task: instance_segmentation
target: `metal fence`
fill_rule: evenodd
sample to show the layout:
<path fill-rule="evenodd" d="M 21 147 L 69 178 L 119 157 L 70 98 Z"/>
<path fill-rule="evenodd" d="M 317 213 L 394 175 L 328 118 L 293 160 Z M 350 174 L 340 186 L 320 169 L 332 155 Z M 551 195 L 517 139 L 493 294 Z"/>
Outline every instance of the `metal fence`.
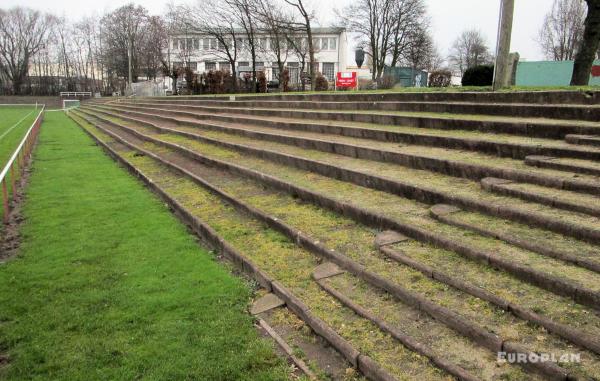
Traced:
<path fill-rule="evenodd" d="M 3 221 L 7 224 L 10 213 L 10 198 L 8 190 L 8 182 L 9 180 L 12 192 L 12 199 L 16 200 L 16 181 L 18 177 L 22 176 L 25 166 L 30 158 L 33 147 L 43 120 L 45 106 L 43 104 L 40 112 L 14 152 L 0 173 L 0 181 L 2 189 L 3 211 Z"/>

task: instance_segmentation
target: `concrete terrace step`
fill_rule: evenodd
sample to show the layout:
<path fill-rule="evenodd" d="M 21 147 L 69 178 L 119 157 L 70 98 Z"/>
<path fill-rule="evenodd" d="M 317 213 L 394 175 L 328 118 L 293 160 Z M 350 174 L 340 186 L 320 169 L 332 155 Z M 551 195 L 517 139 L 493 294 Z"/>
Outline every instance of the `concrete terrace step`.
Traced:
<path fill-rule="evenodd" d="M 239 190 L 240 194 L 248 194 L 248 197 L 252 197 L 253 192 L 247 192 L 246 190 L 242 189 Z M 511 327 L 515 327 L 516 329 L 520 330 L 524 328 L 522 325 L 517 325 L 511 324 Z M 357 257 L 362 257 L 363 253 L 364 254 L 362 250 L 360 250 L 360 255 Z M 286 211 L 289 209 L 287 207 L 284 208 L 279 210 Z M 388 268 L 389 268 L 389 264 L 385 264 L 384 266 Z M 385 303 L 389 304 L 389 299 L 385 299 L 388 301 Z M 357 238 L 354 239 L 358 239 L 358 236 L 352 236 Z M 534 336 L 527 336 L 530 337 L 536 337 L 534 333 Z M 527 341 L 528 340 L 524 338 L 526 337 L 521 338 Z M 439 295 L 439 291 L 435 293 Z M 402 313 L 401 313 L 395 315 L 402 315 Z M 536 341 L 537 340 L 533 340 L 534 344 Z M 233 188 L 231 189 L 237 189 L 237 187 Z M 414 283 L 414 278 L 413 281 L 410 283 Z M 371 300 L 372 298 L 372 297 L 368 299 Z M 577 371 L 574 375 L 578 373 Z M 472 308 L 473 308 L 473 306 L 469 307 Z M 468 311 L 464 311 L 465 313 Z M 481 317 L 478 318 L 481 319 Z M 345 287 L 344 290 L 346 289 Z M 496 319 L 498 318 L 493 318 Z M 523 331 L 518 331 L 521 332 Z M 500 331 L 502 331 L 501 329 Z M 529 343 L 528 345 L 530 345 Z M 519 379 L 518 377 L 517 379 Z M 585 372 L 584 373 L 585 375 Z"/>
<path fill-rule="evenodd" d="M 129 110 L 161 115 L 188 117 L 204 120 L 210 120 L 229 123 L 241 124 L 249 128 L 256 127 L 312 133 L 339 135 L 348 137 L 386 142 L 398 142 L 419 145 L 476 151 L 516 159 L 523 159 L 530 155 L 544 155 L 560 157 L 569 157 L 596 160 L 600 160 L 600 148 L 582 146 L 576 147 L 561 140 L 525 137 L 503 134 L 432 129 L 401 126 L 387 126 L 371 125 L 348 122 L 323 123 L 317 120 L 296 119 L 277 117 L 267 117 L 227 114 L 214 114 L 177 107 L 173 109 L 162 105 L 149 106 L 121 104 L 113 104 L 105 106 L 123 112 Z"/>
<path fill-rule="evenodd" d="M 274 94 L 256 95 L 246 94 L 236 97 L 236 99 L 255 100 L 308 100 L 316 102 L 327 101 L 349 101 L 353 102 L 368 101 L 420 101 L 443 102 L 451 101 L 456 102 L 514 103 L 557 104 L 581 104 L 596 105 L 600 104 L 600 91 L 545 91 L 491 92 L 382 92 L 356 93 L 352 92 L 297 94 L 290 93 L 284 94 Z M 182 100 L 213 99 L 228 100 L 230 95 L 216 95 L 212 96 L 174 96 L 153 98 L 151 99 Z"/>
<path fill-rule="evenodd" d="M 460 179 L 454 180 L 446 176 L 433 174 L 426 171 L 409 169 L 385 163 L 368 163 L 361 159 L 345 158 L 330 154 L 320 154 L 317 161 L 311 152 L 303 149 L 285 146 L 277 143 L 263 143 L 251 139 L 239 138 L 239 143 L 228 143 L 226 138 L 195 137 L 201 140 L 273 160 L 303 169 L 308 169 L 317 173 L 351 182 L 359 185 L 381 190 L 427 203 L 449 203 L 469 209 L 528 223 L 592 242 L 600 241 L 600 224 L 587 216 L 566 212 L 559 217 L 553 209 L 520 202 L 490 195 L 486 192 L 479 189 L 478 183 L 470 183 Z"/>
<path fill-rule="evenodd" d="M 396 112 L 329 111 L 323 110 L 318 111 L 275 108 L 257 108 L 193 106 L 169 103 L 161 105 L 167 108 L 181 108 L 212 113 L 224 113 L 261 116 L 283 117 L 287 118 L 370 123 L 388 125 L 457 130 L 465 130 L 502 133 L 545 138 L 562 139 L 568 134 L 579 134 L 600 135 L 600 122 L 573 121 L 533 118 L 498 117 L 482 115 L 465 115 L 422 113 Z M 133 101 L 121 102 L 136 105 L 155 106 L 162 104 Z"/>
<path fill-rule="evenodd" d="M 526 157 L 525 164 L 541 168 L 548 168 L 562 171 L 594 176 L 600 179 L 600 162 L 598 161 L 581 160 L 575 159 L 558 158 L 545 156 L 537 156 L 535 155 Z"/>
<path fill-rule="evenodd" d="M 480 360 L 483 360 L 488 363 L 484 365 L 487 371 L 499 374 L 506 372 L 504 370 L 494 371 L 492 356 L 482 356 L 479 353 L 483 351 L 475 344 L 470 344 L 468 340 L 464 340 L 458 335 L 450 330 L 443 328 L 443 323 L 437 321 L 433 319 L 422 319 L 417 324 L 413 320 L 412 323 L 410 317 L 416 313 L 418 314 L 418 311 L 414 311 L 410 305 L 405 305 L 388 301 L 387 304 L 393 303 L 400 311 L 404 311 L 406 317 L 404 321 L 405 324 L 411 324 L 415 327 L 410 331 L 417 333 L 419 332 L 417 325 L 421 326 L 425 325 L 430 328 L 426 332 L 444 333 L 450 337 L 445 341 L 451 345 L 461 345 L 461 349 L 465 350 L 467 346 L 472 347 L 469 351 L 469 354 Z M 242 201 L 235 199 L 235 201 L 229 196 L 223 194 L 225 200 L 234 203 L 234 205 L 239 203 L 239 207 L 242 211 L 251 210 L 250 216 L 258 215 L 262 215 L 260 210 L 255 210 L 249 206 L 243 206 Z M 268 263 L 259 262 L 262 269 L 271 274 L 273 273 L 277 274 L 282 272 L 281 270 L 277 271 L 277 266 L 282 267 L 281 265 Z M 187 171 L 191 175 L 195 175 L 202 173 L 205 175 L 211 175 L 211 178 L 220 178 L 223 176 L 206 173 L 206 170 L 200 170 L 196 164 L 194 169 Z M 311 293 L 315 291 L 303 290 L 305 291 L 299 293 L 305 299 L 309 298 L 309 306 L 311 301 L 315 301 L 315 297 L 311 297 Z M 382 343 L 380 338 L 376 340 L 380 343 L 374 351 L 378 354 L 381 354 L 382 349 L 385 351 L 386 344 L 385 339 Z M 181 161 L 176 159 L 172 156 L 166 155 L 163 153 L 155 158 L 159 159 L 162 157 L 166 157 L 173 163 L 180 163 L 177 165 L 182 165 Z M 346 311 L 338 311 L 335 316 L 344 318 L 345 325 L 351 324 L 346 316 Z M 368 325 L 368 327 L 353 331 L 353 336 L 359 335 L 367 337 L 372 336 L 365 333 L 367 332 L 362 332 L 363 329 L 369 329 Z M 151 151 L 142 148 L 138 148 L 139 151 L 147 155 L 151 155 Z M 331 255 L 340 256 L 333 250 L 326 250 L 328 256 L 333 256 Z M 468 363 L 473 361 L 473 359 L 468 359 L 467 356 L 459 359 L 462 363 L 464 361 Z M 295 282 L 299 282 L 294 279 L 286 279 L 286 283 Z M 135 138 L 128 136 L 127 138 L 129 142 L 135 141 Z M 471 367 L 482 366 L 472 362 Z M 375 377 L 374 380 L 388 380 L 385 378 L 379 378 Z M 410 366 L 413 367 L 418 367 L 418 362 Z M 214 188 L 216 193 L 224 191 Z M 413 371 L 415 370 L 408 367 L 404 370 Z M 426 372 L 424 375 L 425 379 L 429 379 Z M 478 378 L 466 378 L 469 380 L 475 380 Z M 296 277 L 302 274 L 298 271 Z M 422 370 L 423 371 L 428 372 L 427 368 Z M 318 242 L 313 245 L 313 249 L 318 243 Z M 214 169 L 208 171 L 216 172 Z M 300 238 L 294 236 L 295 240 Z M 361 322 L 361 323 L 364 328 L 365 324 Z M 226 173 L 224 177 L 229 177 Z M 197 181 L 207 181 L 202 179 Z M 288 273 L 287 278 L 291 277 Z M 456 355 L 451 355 L 451 357 L 455 357 Z M 449 356 L 447 352 L 445 356 Z M 452 367 L 453 369 L 457 369 L 456 367 Z M 107 132 L 111 131 L 109 128 Z M 287 229 L 294 229 L 290 227 Z M 319 256 L 322 254 L 315 254 Z M 299 267 L 295 265 L 294 268 Z M 269 216 L 264 218 L 270 218 Z M 302 281 L 302 278 L 298 279 Z M 460 357 L 463 355 L 458 355 Z"/>
<path fill-rule="evenodd" d="M 560 209 L 568 210 L 591 215 L 600 218 L 600 198 L 567 191 L 560 191 L 540 186 L 515 182 L 509 180 L 503 179 L 486 178 L 481 181 L 483 188 L 490 191 L 519 198 L 526 200 L 540 203 Z M 600 266 L 597 270 L 600 271 Z"/>
<path fill-rule="evenodd" d="M 315 102 L 307 100 L 284 100 L 278 101 L 265 99 L 257 100 L 238 100 L 233 101 L 211 100 L 181 100 L 176 103 L 190 105 L 220 107 L 284 108 L 289 109 L 334 110 L 387 111 L 403 111 L 433 113 L 469 114 L 482 115 L 507 116 L 513 117 L 557 119 L 596 121 L 600 120 L 600 105 L 565 105 L 506 103 L 486 103 L 480 102 L 476 103 L 462 102 L 420 102 L 416 101 L 402 102 L 387 101 L 355 102 L 333 102 L 327 101 Z M 163 100 L 160 102 L 173 103 L 173 101 Z"/>
<path fill-rule="evenodd" d="M 281 134 L 275 129 L 257 129 L 240 124 L 212 123 L 191 118 L 166 117 L 156 113 L 149 114 L 129 111 L 129 115 L 135 115 L 134 121 L 167 123 L 184 126 L 183 132 L 200 133 L 204 130 L 208 130 L 279 143 L 369 160 L 394 163 L 412 168 L 428 170 L 449 175 L 477 180 L 487 177 L 498 177 L 564 189 L 569 189 L 596 194 L 600 194 L 600 180 L 592 176 L 588 179 L 584 176 L 575 179 L 571 176 L 560 171 L 544 170 L 531 170 L 521 162 L 508 159 L 501 159 L 484 155 L 439 148 L 428 148 L 420 146 L 406 146 L 395 143 L 384 143 L 367 141 L 359 139 L 303 132 Z M 126 118 L 131 118 L 118 110 L 95 108 L 99 111 Z"/>
<path fill-rule="evenodd" d="M 547 276 L 534 271 L 532 272 L 518 265 L 512 264 L 504 259 L 497 258 L 492 260 L 488 258 L 486 262 L 494 263 L 495 266 L 510 272 L 521 279 L 547 289 L 561 294 L 570 295 L 582 303 L 592 305 L 598 305 L 599 301 L 595 291 L 589 290 L 587 292 L 585 287 L 574 285 L 554 277 L 548 282 Z M 159 134 L 158 139 L 139 131 L 134 127 L 128 127 L 101 117 L 90 115 L 94 118 L 98 118 L 124 131 L 128 134 L 133 134 L 137 137 L 147 141 L 180 151 L 185 154 L 198 160 L 205 160 L 203 155 L 177 144 L 168 142 L 168 135 L 164 134 Z M 456 246 L 450 246 L 454 250 L 471 259 L 486 257 L 489 255 L 474 248 L 459 248 Z M 427 236 L 431 233 L 415 233 L 412 229 L 405 226 L 393 225 L 395 229 L 399 229 L 403 232 L 408 231 L 407 235 Z M 559 272 L 562 276 L 567 273 L 572 273 L 573 270 L 564 269 Z M 560 269 L 556 265 L 549 267 L 544 267 L 548 270 L 554 271 Z M 593 274 L 584 276 L 588 281 L 592 279 Z M 288 170 L 280 168 L 275 172 L 280 173 Z M 252 159 L 246 158 L 240 162 L 247 162 Z M 263 175 L 259 175 L 258 179 L 263 180 Z M 264 169 L 265 165 L 261 163 L 260 168 Z M 504 252 L 503 255 L 509 255 L 509 252 Z M 206 151 L 202 147 L 200 151 Z M 197 146 L 195 143 L 190 146 Z M 231 166 L 229 163 L 225 166 Z"/>
<path fill-rule="evenodd" d="M 383 266 L 388 267 L 389 267 L 389 264 L 382 264 Z M 283 210 L 288 210 L 287 206 L 286 208 L 282 209 Z M 518 345 L 518 343 L 515 348 L 520 346 Z M 410 283 L 414 283 L 414 279 L 413 282 Z M 508 343 L 507 341 L 507 345 L 508 347 Z M 358 256 L 361 257 L 363 256 Z M 382 286 L 377 286 L 380 287 Z M 389 304 L 389 299 L 388 302 Z M 251 191 L 250 193 L 252 193 Z M 464 312 L 466 312 L 465 310 Z M 402 315 L 401 313 L 400 315 Z"/>
<path fill-rule="evenodd" d="M 576 135 L 570 134 L 565 137 L 565 139 L 567 143 L 576 144 L 596 146 L 600 146 L 600 136 L 580 135 Z"/>

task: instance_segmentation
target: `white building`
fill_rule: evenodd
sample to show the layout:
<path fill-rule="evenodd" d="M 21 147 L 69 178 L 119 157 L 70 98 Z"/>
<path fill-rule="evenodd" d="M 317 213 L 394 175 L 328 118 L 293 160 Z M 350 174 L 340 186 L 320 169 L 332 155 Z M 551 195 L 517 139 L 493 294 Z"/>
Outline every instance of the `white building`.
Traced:
<path fill-rule="evenodd" d="M 216 38 L 200 35 L 185 34 L 171 37 L 169 46 L 166 53 L 173 66 L 186 66 L 190 68 L 196 73 L 201 73 L 213 70 L 231 71 L 231 65 L 219 44 Z M 344 28 L 313 28 L 312 32 L 315 51 L 316 70 L 324 75 L 330 83 L 334 80 L 336 72 L 346 70 L 347 64 L 347 36 Z M 271 39 L 267 33 L 257 32 L 255 36 L 256 54 L 256 70 L 265 72 L 268 81 L 278 80 L 278 68 L 276 55 L 271 48 Z M 283 50 L 281 58 L 290 74 L 290 85 L 298 84 L 301 76 L 302 58 L 292 47 Z M 242 38 L 243 34 L 240 31 L 237 45 L 241 47 L 237 55 L 236 70 L 236 75 L 240 76 L 253 70 L 247 39 Z M 308 72 L 309 57 L 306 52 L 304 61 L 305 65 L 304 72 Z M 306 38 L 298 37 L 296 43 L 306 45 Z"/>

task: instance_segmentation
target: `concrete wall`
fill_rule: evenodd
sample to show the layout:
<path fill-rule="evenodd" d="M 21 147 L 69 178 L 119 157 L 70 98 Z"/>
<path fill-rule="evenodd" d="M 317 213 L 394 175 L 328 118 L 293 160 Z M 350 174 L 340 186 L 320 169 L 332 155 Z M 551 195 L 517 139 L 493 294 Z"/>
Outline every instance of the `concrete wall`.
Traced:
<path fill-rule="evenodd" d="M 518 64 L 516 78 L 516 86 L 569 86 L 573 68 L 573 61 L 541 61 L 529 62 L 525 61 Z M 590 76 L 590 85 L 600 85 L 600 77 L 594 77 Z M 600 60 L 596 60 L 593 65 L 600 65 Z"/>
<path fill-rule="evenodd" d="M 47 108 L 62 108 L 62 99 L 58 96 L 0 96 L 0 104 L 34 104 L 36 103 L 41 104 L 45 104 Z"/>

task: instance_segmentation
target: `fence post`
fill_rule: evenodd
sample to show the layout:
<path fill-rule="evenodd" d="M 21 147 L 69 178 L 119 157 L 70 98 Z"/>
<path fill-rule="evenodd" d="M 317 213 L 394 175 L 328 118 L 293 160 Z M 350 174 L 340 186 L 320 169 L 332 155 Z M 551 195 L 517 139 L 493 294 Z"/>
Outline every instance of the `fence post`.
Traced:
<path fill-rule="evenodd" d="M 15 201 L 17 196 L 16 183 L 15 173 L 14 168 L 14 162 L 11 166 L 10 172 L 11 184 L 13 197 L 13 201 Z"/>
<path fill-rule="evenodd" d="M 2 182 L 3 203 L 3 208 L 4 212 L 3 219 L 4 223 L 7 224 L 9 220 L 9 208 L 8 195 L 6 183 L 6 179 L 5 178 Z"/>

